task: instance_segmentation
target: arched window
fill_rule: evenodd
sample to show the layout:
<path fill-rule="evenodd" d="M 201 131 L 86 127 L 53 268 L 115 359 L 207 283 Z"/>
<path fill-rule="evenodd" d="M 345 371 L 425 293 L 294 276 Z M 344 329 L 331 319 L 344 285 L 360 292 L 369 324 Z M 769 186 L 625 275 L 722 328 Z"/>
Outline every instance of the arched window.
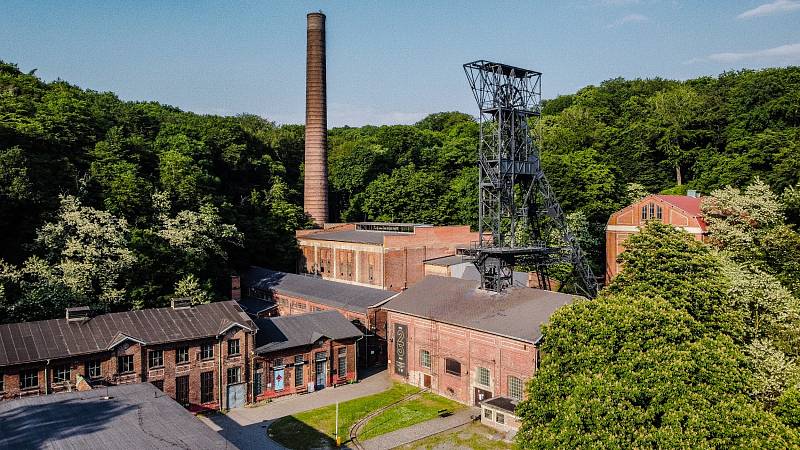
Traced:
<path fill-rule="evenodd" d="M 641 212 L 641 216 L 642 220 L 650 220 L 654 219 L 663 220 L 663 212 L 662 207 L 653 203 L 649 203 L 648 205 L 642 206 Z"/>

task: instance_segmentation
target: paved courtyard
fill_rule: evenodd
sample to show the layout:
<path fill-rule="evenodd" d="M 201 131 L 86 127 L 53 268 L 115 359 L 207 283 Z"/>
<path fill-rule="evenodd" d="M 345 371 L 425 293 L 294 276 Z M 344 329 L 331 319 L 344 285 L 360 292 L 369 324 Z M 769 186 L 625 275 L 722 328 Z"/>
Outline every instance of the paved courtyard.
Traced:
<path fill-rule="evenodd" d="M 353 399 L 378 393 L 387 390 L 392 384 L 385 370 L 367 377 L 358 383 L 334 388 L 329 388 L 309 394 L 278 399 L 274 401 L 258 407 L 249 407 L 233 409 L 226 414 L 215 414 L 210 417 L 200 417 L 204 423 L 233 443 L 242 450 L 257 449 L 282 449 L 283 447 L 270 440 L 266 436 L 266 428 L 270 422 L 281 417 Z"/>

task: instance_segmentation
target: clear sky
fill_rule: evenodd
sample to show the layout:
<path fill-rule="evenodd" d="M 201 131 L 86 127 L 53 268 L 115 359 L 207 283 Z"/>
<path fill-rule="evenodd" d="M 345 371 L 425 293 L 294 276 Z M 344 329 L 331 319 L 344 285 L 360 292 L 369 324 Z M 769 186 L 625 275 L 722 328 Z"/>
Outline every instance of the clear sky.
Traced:
<path fill-rule="evenodd" d="M 282 123 L 303 123 L 304 113 L 305 13 L 320 10 L 327 14 L 329 126 L 411 123 L 432 112 L 458 110 L 474 114 L 476 109 L 460 65 L 476 59 L 488 59 L 543 71 L 543 94 L 546 99 L 615 77 L 660 77 L 684 79 L 702 75 L 716 75 L 730 69 L 800 65 L 800 0 L 686 1 L 631 0 L 498 1 L 251 1 L 59 1 L 1 0 L 0 5 L 0 59 L 16 63 L 25 71 L 33 69 L 45 80 L 60 78 L 85 88 L 115 92 L 124 100 L 154 100 L 194 112 L 230 115 L 248 112 Z"/>

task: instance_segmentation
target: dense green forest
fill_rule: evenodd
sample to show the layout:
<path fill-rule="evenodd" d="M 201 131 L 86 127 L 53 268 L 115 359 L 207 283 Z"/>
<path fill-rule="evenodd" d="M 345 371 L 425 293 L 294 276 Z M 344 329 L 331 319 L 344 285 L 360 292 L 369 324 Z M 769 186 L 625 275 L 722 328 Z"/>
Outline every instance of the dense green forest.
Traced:
<path fill-rule="evenodd" d="M 292 271 L 296 260 L 294 230 L 310 225 L 302 210 L 302 174 L 303 126 L 280 125 L 252 115 L 229 117 L 195 114 L 152 102 L 124 102 L 112 94 L 82 89 L 63 81 L 45 82 L 11 64 L 0 62 L 0 313 L 4 322 L 60 316 L 64 306 L 82 304 L 112 310 L 164 305 L 172 295 L 189 295 L 200 301 L 227 295 L 227 275 L 252 263 Z M 800 67 L 737 72 L 686 81 L 614 79 L 546 102 L 537 129 L 543 141 L 542 159 L 548 177 L 578 231 L 598 273 L 602 273 L 603 227 L 609 214 L 646 192 L 682 192 L 693 188 L 705 193 L 729 185 L 742 187 L 758 176 L 780 196 L 789 226 L 798 222 L 800 154 Z M 478 125 L 470 115 L 452 112 L 433 114 L 414 125 L 347 127 L 330 130 L 329 168 L 332 214 L 335 220 L 390 220 L 443 224 L 476 222 L 476 161 Z"/>

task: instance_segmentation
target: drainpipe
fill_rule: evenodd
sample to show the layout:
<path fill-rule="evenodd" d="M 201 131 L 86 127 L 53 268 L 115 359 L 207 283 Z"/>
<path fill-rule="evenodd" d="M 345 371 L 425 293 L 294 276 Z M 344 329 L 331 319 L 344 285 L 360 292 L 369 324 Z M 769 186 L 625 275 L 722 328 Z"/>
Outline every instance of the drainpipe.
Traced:
<path fill-rule="evenodd" d="M 217 353 L 218 367 L 218 387 L 219 385 L 218 394 L 218 402 L 219 404 L 218 409 L 221 410 L 223 409 L 223 388 L 222 361 L 222 338 L 218 337 Z"/>
<path fill-rule="evenodd" d="M 355 380 L 358 380 L 358 365 L 357 354 L 358 342 L 366 337 L 367 336 L 363 335 L 362 336 L 356 339 L 354 348 L 356 349 L 356 355 L 354 367 L 355 375 Z M 367 340 L 365 340 L 365 358 L 368 358 L 367 353 L 368 349 L 367 348 Z"/>
<path fill-rule="evenodd" d="M 45 395 L 49 394 L 49 375 L 48 368 L 51 362 L 51 359 L 46 359 L 46 364 L 44 370 L 44 381 Z"/>

